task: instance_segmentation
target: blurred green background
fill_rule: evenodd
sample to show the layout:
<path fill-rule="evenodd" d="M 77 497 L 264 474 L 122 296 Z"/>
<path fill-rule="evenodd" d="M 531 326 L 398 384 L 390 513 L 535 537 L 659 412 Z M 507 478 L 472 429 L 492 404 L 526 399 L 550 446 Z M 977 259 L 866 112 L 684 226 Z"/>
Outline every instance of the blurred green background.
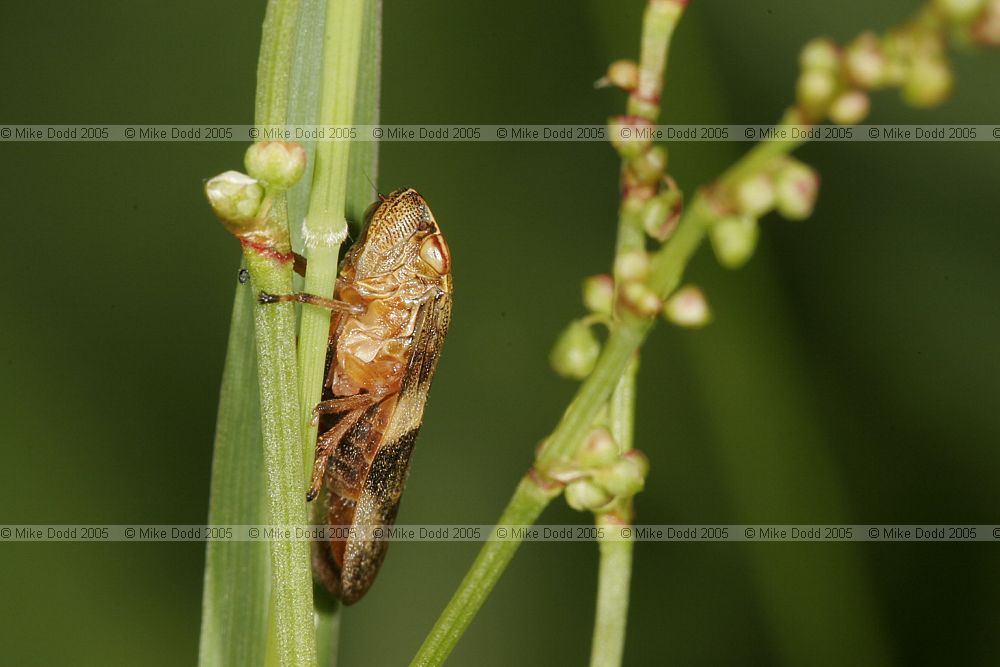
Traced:
<path fill-rule="evenodd" d="M 710 328 L 694 334 L 659 326 L 644 349 L 636 441 L 653 463 L 646 491 L 636 499 L 640 523 L 996 523 L 1000 432 L 1000 230 L 997 201 L 1000 154 L 995 143 L 825 143 L 800 151 L 824 176 L 816 216 L 802 225 L 768 220 L 758 255 L 740 272 L 725 271 L 703 248 L 688 275 L 705 288 L 718 316 Z M 4 317 L 1 331 L 0 523 L 196 524 L 205 521 L 216 403 L 239 251 L 203 202 L 201 179 L 241 165 L 245 146 L 237 143 L 2 144 Z M 492 523 L 575 388 L 547 369 L 546 352 L 564 323 L 581 313 L 579 279 L 608 268 L 615 229 L 618 160 L 600 143 L 389 143 L 382 146 L 381 190 L 413 185 L 427 197 L 450 241 L 456 286 L 454 315 L 399 518 L 400 523 Z M 995 664 L 1000 613 L 996 544 L 640 544 L 636 548 L 626 663 L 636 665 Z M 0 123 L 250 123 L 263 2 L 7 3 L 0 13 L 0 57 L 5 64 Z M 598 123 L 623 108 L 623 94 L 590 86 L 611 59 L 636 54 L 642 2 L 385 3 L 383 118 L 386 123 Z M 204 544 L 7 544 L 0 546 L 2 663 L 14 665 L 193 665 L 197 654 Z M 677 123 L 770 123 L 791 98 L 799 46 L 818 33 L 841 39 L 903 21 L 919 4 L 902 0 L 728 2 L 699 0 L 690 7 L 672 50 L 664 118 Z M 597 561 L 593 544 L 525 544 L 451 658 L 455 665 L 584 664 L 589 651 Z M 370 594 L 343 616 L 344 665 L 403 665 L 416 649 L 475 554 L 474 544 L 397 543 Z M 872 123 L 997 123 L 1000 54 L 957 55 L 957 88 L 952 101 L 929 113 L 909 110 L 891 93 L 876 95 Z M 671 146 L 671 171 L 687 191 L 714 176 L 748 144 L 681 143 Z M 542 517 L 544 523 L 587 522 L 558 501 Z"/>

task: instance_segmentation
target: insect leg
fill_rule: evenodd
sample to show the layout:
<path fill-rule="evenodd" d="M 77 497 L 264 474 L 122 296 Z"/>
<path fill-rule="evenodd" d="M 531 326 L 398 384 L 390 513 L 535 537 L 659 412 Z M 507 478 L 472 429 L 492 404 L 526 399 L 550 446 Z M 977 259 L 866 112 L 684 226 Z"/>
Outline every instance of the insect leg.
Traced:
<path fill-rule="evenodd" d="M 313 410 L 313 423 L 317 422 L 320 415 L 325 414 L 337 414 L 368 407 L 377 400 L 372 394 L 356 394 L 358 395 L 336 398 L 322 401 L 315 406 Z"/>
<path fill-rule="evenodd" d="M 313 500 L 319 493 L 326 470 L 328 461 L 335 451 L 337 446 L 345 434 L 361 417 L 367 406 L 350 411 L 332 428 L 318 437 L 313 471 L 310 486 L 306 496 L 307 502 Z"/>
<path fill-rule="evenodd" d="M 306 293 L 298 293 L 278 295 L 268 293 L 262 291 L 258 296 L 258 302 L 263 304 L 280 303 L 292 301 L 321 307 L 336 311 L 345 312 L 353 314 L 363 314 L 365 310 L 364 306 L 352 304 L 337 300 Z"/>

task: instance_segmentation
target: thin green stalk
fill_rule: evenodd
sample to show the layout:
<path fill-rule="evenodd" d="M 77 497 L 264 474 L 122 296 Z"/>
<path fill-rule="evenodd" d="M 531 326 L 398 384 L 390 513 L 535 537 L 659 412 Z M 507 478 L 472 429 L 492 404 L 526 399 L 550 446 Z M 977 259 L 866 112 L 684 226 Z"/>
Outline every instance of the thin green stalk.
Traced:
<path fill-rule="evenodd" d="M 257 71 L 257 93 L 255 99 L 255 123 L 263 125 L 284 125 L 288 120 L 289 81 L 291 77 L 296 43 L 296 33 L 299 10 L 299 0 L 268 0 L 262 31 L 262 38 Z"/>
<path fill-rule="evenodd" d="M 287 361 L 294 356 L 294 330 L 289 331 L 286 308 L 265 312 L 251 305 L 251 290 L 244 286 L 235 296 L 216 436 L 209 521 L 213 524 L 301 523 L 304 512 L 285 501 L 291 488 L 301 489 L 301 467 L 291 466 L 300 479 L 283 475 L 282 464 L 288 453 L 297 453 L 297 396 L 294 390 L 294 367 L 289 374 Z M 267 643 L 294 644 L 284 652 L 291 664 L 309 665 L 313 642 L 308 632 L 300 637 L 295 617 L 310 609 L 307 554 L 289 543 L 272 543 L 269 569 L 265 543 L 209 543 L 207 552 L 203 619 L 199 665 L 261 664 Z M 280 125 L 287 122 L 289 97 L 288 83 L 295 46 L 299 0 L 270 0 L 264 21 L 258 71 L 255 124 Z M 244 257 L 257 285 L 281 288 L 285 272 L 282 265 L 246 249 Z M 284 223 L 284 196 L 277 197 L 272 208 L 275 222 Z M 268 625 L 269 592 L 273 590 L 274 620 Z M 250 322 L 252 312 L 255 324 L 257 368 Z"/>
<path fill-rule="evenodd" d="M 304 253 L 309 261 L 303 291 L 329 298 L 333 296 L 338 267 L 339 247 L 348 234 L 345 214 L 351 141 L 324 141 L 317 144 L 309 205 L 303 225 Z M 320 119 L 321 124 L 347 126 L 353 125 L 365 13 L 365 0 L 329 0 L 326 9 Z M 331 314 L 327 309 L 306 305 L 302 311 L 298 350 L 299 372 L 300 416 L 304 470 L 311 471 L 316 439 L 316 426 L 312 424 L 312 409 L 320 401 Z"/>
<path fill-rule="evenodd" d="M 352 123 L 375 126 L 379 119 L 381 40 L 381 0 L 365 0 L 360 35 L 360 52 L 358 58 Z M 345 206 L 346 220 L 360 223 L 366 208 L 375 199 L 378 161 L 378 142 L 353 142 L 348 153 L 345 190 Z M 324 590 L 317 590 L 315 601 L 318 664 L 324 667 L 333 667 L 337 664 L 339 638 L 341 605 Z M 307 360 L 300 353 L 300 378 L 304 389 L 307 376 L 318 379 L 315 389 L 318 393 L 321 389 L 323 366 L 326 349 L 326 335 L 329 325 L 327 320 L 323 334 L 321 350 L 314 349 Z M 315 432 L 307 422 L 304 446 L 307 475 L 311 467 L 314 450 Z M 325 86 L 321 94 L 321 104 L 327 103 L 328 90 Z M 329 155 L 325 157 L 321 154 L 320 160 L 343 159 L 342 155 Z M 311 255 L 309 271 L 311 275 L 318 257 Z M 308 395 L 303 403 L 303 412 L 310 404 Z M 314 181 L 314 188 L 323 184 Z M 335 85 L 341 84 L 325 79 L 329 83 Z M 315 393 L 317 401 L 321 394 Z M 319 113 L 327 113 L 325 108 Z"/>
<path fill-rule="evenodd" d="M 271 525 L 292 527 L 306 524 L 306 509 L 303 495 L 304 479 L 301 463 L 301 437 L 295 352 L 295 312 L 292 304 L 270 305 L 256 304 L 254 314 L 265 465 Z M 308 542 L 280 539 L 271 540 L 272 601 L 269 643 L 276 649 L 280 665 L 309 666 L 315 665 L 315 640 L 312 615 L 312 585 Z M 258 90 L 256 106 L 256 122 L 267 125 L 286 124 L 288 116 L 289 83 L 293 68 L 299 10 L 299 0 L 270 0 L 264 22 L 261 53 L 258 69 Z M 278 260 L 248 247 L 243 250 L 255 292 L 260 290 L 280 294 L 293 291 L 291 262 Z M 288 253 L 287 197 L 280 193 L 273 202 L 273 224 L 283 237 L 277 239 L 278 251 Z"/>
<path fill-rule="evenodd" d="M 305 486 L 302 467 L 297 378 L 295 363 L 295 338 L 296 320 L 294 304 L 255 304 L 254 314 L 261 407 L 261 418 L 271 524 L 291 531 L 307 523 L 303 490 Z M 315 644 L 312 603 L 312 582 L 308 542 L 275 536 L 271 541 L 273 621 L 279 664 L 298 667 L 315 665 Z M 254 293 L 261 291 L 282 294 L 292 291 L 291 261 L 278 261 L 247 247 L 244 254 L 251 274 Z"/>
<path fill-rule="evenodd" d="M 610 336 L 593 372 L 580 387 L 538 458 L 539 464 L 571 458 L 618 383 L 629 362 L 645 338 L 652 325 L 652 321 L 627 315 Z M 440 665 L 451 651 L 482 604 L 520 544 L 519 540 L 509 539 L 502 542 L 489 542 L 485 545 L 422 645 L 411 665 Z M 668 243 L 656 256 L 666 255 L 659 265 L 661 296 L 665 296 L 677 286 L 684 268 L 705 233 L 702 217 L 686 214 Z M 556 494 L 543 489 L 530 475 L 522 479 L 497 524 L 531 524 Z"/>
<path fill-rule="evenodd" d="M 600 552 L 598 579 L 598 590 L 590 662 L 591 667 L 615 667 L 621 664 L 625 644 L 633 547 L 634 543 L 630 532 L 626 535 L 623 530 L 624 526 L 614 513 L 604 513 L 597 518 L 597 526 L 602 529 L 598 543 Z"/>
<path fill-rule="evenodd" d="M 439 665 L 443 663 L 486 598 L 520 545 L 520 540 L 508 539 L 498 539 L 496 527 L 483 547 L 450 601 L 412 661 L 411 666 Z M 557 492 L 543 488 L 532 477 L 524 477 L 520 482 L 498 521 L 498 525 L 530 525 L 534 522 Z"/>
<path fill-rule="evenodd" d="M 596 517 L 596 525 L 603 530 L 598 532 L 599 559 L 598 588 L 590 663 L 591 667 L 615 667 L 621 664 L 626 634 L 633 546 L 632 533 L 621 530 L 632 523 L 631 500 L 628 506 L 598 513 Z M 622 453 L 633 448 L 636 392 L 637 356 L 632 356 L 609 402 L 609 424 L 610 430 Z"/>

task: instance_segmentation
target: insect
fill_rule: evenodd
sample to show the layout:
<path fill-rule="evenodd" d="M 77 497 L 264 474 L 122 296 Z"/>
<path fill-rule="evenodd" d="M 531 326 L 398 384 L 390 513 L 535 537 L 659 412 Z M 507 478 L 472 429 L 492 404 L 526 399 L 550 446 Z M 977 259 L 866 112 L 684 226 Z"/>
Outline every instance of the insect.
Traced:
<path fill-rule="evenodd" d="M 273 295 L 261 292 L 261 303 L 296 301 L 330 308 L 332 312 L 322 401 L 313 410 L 320 427 L 307 501 L 325 495 L 326 524 L 335 535 L 314 545 L 313 565 L 316 578 L 347 605 L 358 601 L 370 588 L 387 551 L 388 541 L 371 537 L 394 524 L 429 389 L 450 320 L 452 295 L 451 254 L 433 215 L 422 196 L 413 189 L 403 189 L 382 198 L 368 210 L 364 232 L 344 257 L 335 288 L 335 300 L 307 294 Z"/>

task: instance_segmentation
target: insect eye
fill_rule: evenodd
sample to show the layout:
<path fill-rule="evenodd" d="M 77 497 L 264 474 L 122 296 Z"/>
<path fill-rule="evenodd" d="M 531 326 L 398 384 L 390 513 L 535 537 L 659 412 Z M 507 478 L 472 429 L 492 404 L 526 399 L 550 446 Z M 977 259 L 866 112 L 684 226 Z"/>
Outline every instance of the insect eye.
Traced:
<path fill-rule="evenodd" d="M 450 252 L 442 237 L 438 233 L 428 237 L 422 242 L 419 254 L 422 260 L 440 275 L 444 275 L 448 273 L 450 269 Z"/>

